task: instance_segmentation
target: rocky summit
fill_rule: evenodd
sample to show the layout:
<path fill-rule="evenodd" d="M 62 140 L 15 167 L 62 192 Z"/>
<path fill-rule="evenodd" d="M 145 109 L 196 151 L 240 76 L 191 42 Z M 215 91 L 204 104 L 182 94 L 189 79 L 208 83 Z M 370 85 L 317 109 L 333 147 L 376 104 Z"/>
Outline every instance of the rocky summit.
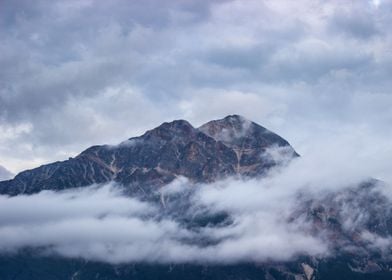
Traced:
<path fill-rule="evenodd" d="M 114 181 L 126 186 L 131 194 L 148 194 L 156 188 L 166 184 L 181 176 L 188 178 L 192 182 L 210 182 L 230 176 L 246 176 L 251 177 L 262 176 L 270 168 L 276 164 L 275 159 L 267 153 L 268 149 L 278 149 L 283 156 L 289 159 L 298 155 L 286 140 L 265 128 L 238 115 L 230 115 L 223 119 L 211 121 L 198 128 L 193 127 L 190 123 L 184 120 L 177 120 L 170 122 L 166 122 L 138 137 L 131 138 L 117 145 L 108 145 L 92 146 L 74 158 L 41 166 L 37 168 L 21 172 L 12 180 L 0 182 L 0 193 L 13 195 L 22 194 L 30 194 L 45 190 L 59 190 L 86 186 Z"/>
<path fill-rule="evenodd" d="M 220 242 L 219 238 L 201 234 L 220 227 L 230 228 L 236 223 L 229 211 L 224 211 L 198 208 L 196 212 L 192 209 L 188 194 L 196 188 L 190 188 L 179 195 L 160 196 L 162 187 L 180 177 L 187 177 L 187 183 L 201 184 L 213 182 L 231 177 L 242 179 L 263 178 L 271 168 L 286 163 L 299 156 L 286 140 L 265 128 L 238 115 L 231 115 L 222 119 L 211 121 L 197 128 L 183 119 L 164 123 L 140 136 L 131 138 L 117 145 L 106 145 L 92 146 L 73 158 L 60 162 L 56 162 L 18 173 L 14 179 L 0 182 L 0 193 L 11 196 L 34 194 L 46 190 L 56 191 L 112 182 L 122 186 L 126 195 L 150 199 L 150 203 L 159 208 L 159 215 L 152 217 L 156 220 L 165 219 L 173 221 L 198 238 L 182 240 L 201 248 Z M 40 248 L 25 248 L 13 254 L 0 253 L 0 279 L 85 279 L 234 279 L 302 280 L 329 279 L 392 279 L 392 261 L 390 245 L 392 238 L 392 207 L 390 201 L 382 192 L 378 191 L 379 181 L 371 179 L 353 187 L 312 194 L 304 192 L 295 196 L 296 202 L 293 210 L 285 221 L 289 225 L 303 225 L 304 235 L 317 237 L 328 245 L 330 255 L 317 256 L 301 253 L 288 261 L 274 261 L 213 264 L 199 263 L 110 263 L 42 254 Z M 270 226 L 266 220 L 265 227 Z"/>

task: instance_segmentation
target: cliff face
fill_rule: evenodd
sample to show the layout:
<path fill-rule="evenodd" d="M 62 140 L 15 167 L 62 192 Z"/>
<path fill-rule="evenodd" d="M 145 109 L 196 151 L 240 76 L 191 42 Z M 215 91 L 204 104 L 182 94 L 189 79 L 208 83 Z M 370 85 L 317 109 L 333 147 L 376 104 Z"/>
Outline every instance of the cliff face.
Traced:
<path fill-rule="evenodd" d="M 131 138 L 115 146 L 104 145 L 91 147 L 84 151 L 76 157 L 62 162 L 57 162 L 19 173 L 13 180 L 0 182 L 0 193 L 15 195 L 23 193 L 29 194 L 49 189 L 56 190 L 87 186 L 96 183 L 105 183 L 113 180 L 129 188 L 130 192 L 137 194 L 149 193 L 157 187 L 167 184 L 179 176 L 184 176 L 192 182 L 211 182 L 229 176 L 237 175 L 254 177 L 263 175 L 268 169 L 276 164 L 272 158 L 266 154 L 268 148 L 278 148 L 282 155 L 289 158 L 299 156 L 286 140 L 261 126 L 237 115 L 232 115 L 220 120 L 209 122 L 196 129 L 187 121 L 179 120 L 168 123 L 164 123 L 158 127 L 147 132 L 142 136 Z"/>

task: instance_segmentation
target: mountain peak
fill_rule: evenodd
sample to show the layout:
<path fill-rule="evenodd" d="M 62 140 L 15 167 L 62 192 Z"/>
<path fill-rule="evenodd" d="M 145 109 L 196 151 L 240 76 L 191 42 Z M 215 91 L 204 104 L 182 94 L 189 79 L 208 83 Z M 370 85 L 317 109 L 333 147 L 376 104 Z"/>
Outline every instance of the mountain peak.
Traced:
<path fill-rule="evenodd" d="M 177 120 L 174 120 L 170 122 L 165 122 L 163 123 L 159 126 L 157 128 L 165 127 L 166 128 L 181 129 L 185 128 L 186 129 L 193 128 L 193 127 L 188 121 L 181 119 Z"/>
<path fill-rule="evenodd" d="M 209 121 L 212 122 L 219 122 L 224 123 L 230 125 L 228 124 L 235 125 L 242 125 L 245 123 L 251 123 L 251 121 L 244 117 L 244 116 L 236 114 L 232 114 L 234 115 L 228 115 L 225 117 L 221 119 Z"/>
<path fill-rule="evenodd" d="M 233 115 L 227 115 L 227 116 L 223 118 L 223 120 L 234 121 L 246 120 L 246 118 L 244 116 L 236 114 L 231 114 Z"/>
<path fill-rule="evenodd" d="M 278 135 L 267 129 L 239 115 L 229 115 L 222 119 L 210 121 L 198 128 L 199 130 L 218 141 L 221 141 L 227 145 L 232 147 L 251 148 L 265 148 L 273 145 L 278 146 L 289 146 L 288 142 Z"/>
<path fill-rule="evenodd" d="M 237 139 L 246 135 L 249 129 L 252 124 L 252 122 L 243 117 L 239 115 L 229 115 L 222 119 L 217 120 L 213 120 L 199 127 L 199 130 L 218 141 L 222 141 L 230 144 L 233 140 Z"/>
<path fill-rule="evenodd" d="M 163 123 L 159 126 L 153 129 L 146 132 L 143 136 L 143 137 L 148 139 L 151 138 L 160 138 L 164 140 L 169 140 L 175 138 L 173 137 L 185 136 L 193 134 L 196 130 L 195 129 L 188 121 L 184 120 L 175 120 L 171 122 L 165 122 Z"/>
<path fill-rule="evenodd" d="M 236 144 L 239 145 L 244 139 L 249 138 L 255 136 L 253 131 L 258 130 L 264 132 L 266 131 L 266 129 L 254 123 L 242 116 L 238 115 L 229 115 L 222 119 L 213 120 L 199 127 L 198 129 L 209 136 L 213 138 L 217 141 L 221 141 L 227 145 L 231 146 Z"/>
<path fill-rule="evenodd" d="M 270 148 L 278 147 L 287 152 L 289 159 L 295 157 L 296 153 L 286 140 L 261 126 L 238 115 L 230 115 L 222 119 L 211 121 L 195 129 L 188 121 L 182 120 L 166 122 L 138 137 L 132 138 L 120 145 L 114 146 L 94 146 L 89 148 L 76 157 L 62 162 L 53 163 L 19 173 L 14 180 L 0 183 L 0 193 L 14 194 L 39 192 L 44 189 L 53 189 L 57 190 L 115 181 L 126 187 L 129 193 L 144 195 L 152 194 L 155 188 L 165 185 L 181 175 L 193 182 L 209 182 L 230 176 L 244 176 L 251 177 L 260 176 L 266 173 L 268 169 L 278 164 L 268 153 Z"/>

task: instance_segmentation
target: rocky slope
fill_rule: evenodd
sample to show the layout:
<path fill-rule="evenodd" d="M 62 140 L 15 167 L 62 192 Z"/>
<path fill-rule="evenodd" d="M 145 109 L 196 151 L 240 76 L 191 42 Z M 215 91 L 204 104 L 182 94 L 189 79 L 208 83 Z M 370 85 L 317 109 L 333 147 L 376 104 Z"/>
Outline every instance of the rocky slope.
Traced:
<path fill-rule="evenodd" d="M 24 193 L 29 194 L 38 192 L 42 190 L 58 190 L 86 186 L 96 183 L 105 183 L 113 180 L 128 187 L 131 194 L 148 194 L 157 187 L 167 184 L 179 176 L 183 176 L 194 182 L 210 182 L 224 177 L 237 175 L 254 177 L 263 175 L 268 169 L 276 164 L 270 156 L 264 154 L 268 148 L 280 148 L 285 157 L 294 157 L 299 156 L 286 140 L 257 124 L 237 115 L 232 115 L 220 120 L 209 122 L 196 129 L 187 121 L 179 120 L 168 123 L 164 123 L 158 127 L 147 132 L 142 136 L 131 138 L 116 146 L 103 145 L 90 147 L 74 158 L 41 166 L 35 169 L 24 171 L 20 173 L 12 180 L 0 182 L 0 193 L 15 195 Z"/>
<path fill-rule="evenodd" d="M 323 258 L 302 255 L 290 262 L 247 263 L 223 265 L 183 264 L 131 264 L 113 265 L 76 259 L 67 259 L 37 255 L 35 251 L 23 251 L 16 255 L 0 255 L 0 279 L 216 279 L 296 279 L 392 279 L 391 243 L 392 237 L 392 207 L 390 201 L 379 191 L 380 181 L 370 180 L 358 186 L 309 196 L 305 193 L 299 194 L 297 206 L 286 223 L 307 222 L 309 234 L 325 239 L 326 243 L 331 244 L 331 255 Z M 61 190 L 115 181 L 124 187 L 128 195 L 154 199 L 158 189 L 179 177 L 185 177 L 192 183 L 209 183 L 232 176 L 246 178 L 262 177 L 272 167 L 289 161 L 299 156 L 286 140 L 257 124 L 235 114 L 220 120 L 211 121 L 197 128 L 183 120 L 166 123 L 138 137 L 131 138 L 115 146 L 104 145 L 90 147 L 74 158 L 61 162 L 57 162 L 19 173 L 13 180 L 0 182 L 0 193 L 10 195 L 31 194 L 46 190 Z M 202 212 L 198 217 L 188 206 L 188 198 L 186 194 L 156 200 L 162 209 L 161 214 L 196 232 L 207 225 L 211 227 L 232 224 L 230 213 Z M 199 239 L 200 246 L 211 241 Z M 272 150 L 276 156 L 271 157 Z M 374 246 L 377 241 L 380 246 Z"/>

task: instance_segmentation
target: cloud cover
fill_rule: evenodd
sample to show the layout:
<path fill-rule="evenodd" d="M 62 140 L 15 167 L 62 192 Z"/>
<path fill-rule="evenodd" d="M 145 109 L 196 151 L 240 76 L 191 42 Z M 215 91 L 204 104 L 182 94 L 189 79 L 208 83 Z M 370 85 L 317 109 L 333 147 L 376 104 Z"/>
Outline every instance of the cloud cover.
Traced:
<path fill-rule="evenodd" d="M 2 166 L 0 164 L 0 181 L 3 180 L 7 180 L 13 178 L 14 175 L 8 170 Z"/>
<path fill-rule="evenodd" d="M 238 178 L 231 178 L 213 183 L 195 186 L 182 177 L 157 191 L 158 200 L 142 201 L 137 198 L 124 195 L 122 187 L 112 183 L 102 186 L 95 186 L 58 192 L 46 191 L 31 195 L 21 195 L 13 197 L 0 196 L 0 254 L 12 254 L 24 248 L 34 248 L 45 254 L 107 262 L 116 264 L 132 262 L 226 264 L 249 262 L 292 261 L 298 256 L 333 257 L 337 246 L 341 252 L 354 252 L 358 256 L 365 250 L 377 250 L 390 257 L 391 235 L 386 231 L 381 234 L 366 227 L 366 223 L 380 219 L 380 226 L 392 215 L 392 193 L 390 185 L 384 184 L 374 189 L 356 193 L 356 188 L 350 190 L 368 177 L 362 175 L 359 161 L 353 162 L 353 167 L 342 172 L 342 158 L 335 157 L 327 158 L 319 157 L 311 158 L 299 158 L 271 170 L 267 176 L 261 179 L 246 180 Z M 336 238 L 329 238 L 329 229 L 317 228 L 308 215 L 320 205 L 333 206 L 345 232 L 341 243 Z M 346 235 L 356 234 L 360 247 L 344 241 Z M 277 151 L 272 150 L 268 153 L 276 160 L 285 161 Z M 379 197 L 383 198 L 379 202 L 368 204 L 368 201 Z M 314 209 L 307 204 L 313 200 Z"/>
<path fill-rule="evenodd" d="M 390 75 L 391 71 L 391 1 L 348 1 L 343 4 L 338 1 L 264 1 L 260 0 L 242 1 L 155 1 L 36 1 L 33 6 L 29 1 L 3 1 L 0 20 L 1 45 L 0 96 L 0 156 L 3 164 L 14 172 L 46 162 L 67 158 L 94 144 L 120 142 L 164 121 L 181 118 L 187 119 L 196 125 L 229 114 L 240 113 L 286 137 L 301 154 L 306 153 L 306 149 L 319 135 L 345 139 L 346 134 L 362 132 L 373 137 L 362 145 L 378 147 L 378 143 L 371 141 L 390 137 L 392 116 L 389 109 L 392 104 Z"/>
<path fill-rule="evenodd" d="M 306 232 L 306 222 L 288 223 L 286 219 L 292 203 L 291 199 L 284 198 L 285 203 L 266 204 L 266 199 L 282 199 L 282 193 L 266 192 L 255 201 L 248 201 L 251 206 L 244 204 L 244 197 L 249 198 L 256 190 L 261 191 L 259 182 L 226 181 L 227 186 L 221 185 L 202 186 L 192 197 L 190 209 L 176 209 L 185 215 L 205 215 L 225 211 L 229 212 L 233 222 L 225 225 L 188 228 L 187 224 L 169 216 L 161 215 L 157 205 L 140 202 L 136 199 L 123 196 L 115 186 L 94 187 L 57 193 L 47 191 L 28 196 L 0 197 L 1 212 L 0 221 L 0 253 L 13 253 L 24 248 L 39 248 L 43 254 L 49 254 L 115 263 L 137 262 L 164 263 L 213 263 L 217 264 L 258 261 L 283 261 L 290 260 L 298 254 L 322 255 L 327 253 L 327 245 L 321 240 Z M 181 184 L 181 192 L 190 191 L 189 183 L 182 181 L 173 184 Z M 242 195 L 238 196 L 240 188 Z"/>

